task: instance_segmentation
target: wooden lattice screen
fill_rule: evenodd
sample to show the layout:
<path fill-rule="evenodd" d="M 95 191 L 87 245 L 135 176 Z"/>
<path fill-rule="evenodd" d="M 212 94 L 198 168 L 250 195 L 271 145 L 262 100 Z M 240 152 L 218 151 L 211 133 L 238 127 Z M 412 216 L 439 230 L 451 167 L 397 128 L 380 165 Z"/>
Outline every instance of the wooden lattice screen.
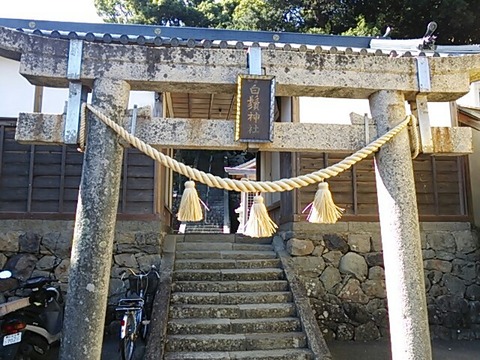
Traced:
<path fill-rule="evenodd" d="M 468 183 L 466 177 L 466 157 L 440 156 L 432 156 L 422 154 L 413 161 L 416 186 L 416 191 L 420 220 L 433 220 L 441 218 L 445 220 L 468 220 L 469 214 L 467 203 L 467 195 Z M 335 202 L 346 209 L 345 215 L 372 219 L 378 216 L 378 212 L 373 155 L 355 165 L 352 169 L 337 176 L 329 181 Z M 299 168 L 302 175 L 336 163 L 345 158 L 348 154 L 329 153 L 315 154 L 301 153 L 299 157 Z M 317 186 L 310 186 L 299 191 L 297 208 L 299 213 L 312 201 Z"/>
<path fill-rule="evenodd" d="M 75 146 L 35 145 L 22 145 L 14 140 L 15 130 L 15 121 L 0 121 L 0 213 L 7 214 L 40 214 L 44 213 L 57 214 L 75 214 L 83 160 L 83 154 L 78 152 Z M 154 198 L 155 168 L 153 160 L 133 149 L 127 149 L 124 153 L 123 169 L 120 192 L 118 212 L 124 214 L 154 214 Z"/>

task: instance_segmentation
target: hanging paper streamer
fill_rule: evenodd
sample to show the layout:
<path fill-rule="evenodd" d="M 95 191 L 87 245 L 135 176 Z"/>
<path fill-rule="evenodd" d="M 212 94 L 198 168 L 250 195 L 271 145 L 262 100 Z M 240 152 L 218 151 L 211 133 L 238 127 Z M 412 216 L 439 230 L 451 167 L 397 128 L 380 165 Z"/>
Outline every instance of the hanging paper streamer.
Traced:
<path fill-rule="evenodd" d="M 274 234 L 278 227 L 269 216 L 266 206 L 265 206 L 263 197 L 257 194 L 254 198 L 247 223 L 246 222 L 244 234 L 251 237 L 268 237 Z"/>
<path fill-rule="evenodd" d="M 302 213 L 310 209 L 309 213 L 307 217 L 307 220 L 312 223 L 319 223 L 332 224 L 337 222 L 337 221 L 342 215 L 345 209 L 338 207 L 333 201 L 332 195 L 329 189 L 328 183 L 322 182 L 318 184 L 318 189 L 315 195 L 314 201 L 307 206 L 302 212 Z"/>
<path fill-rule="evenodd" d="M 199 197 L 193 181 L 186 181 L 185 184 L 185 189 L 182 196 L 177 216 L 178 220 L 184 222 L 201 221 L 203 218 L 203 214 L 201 206 L 201 201 Z"/>

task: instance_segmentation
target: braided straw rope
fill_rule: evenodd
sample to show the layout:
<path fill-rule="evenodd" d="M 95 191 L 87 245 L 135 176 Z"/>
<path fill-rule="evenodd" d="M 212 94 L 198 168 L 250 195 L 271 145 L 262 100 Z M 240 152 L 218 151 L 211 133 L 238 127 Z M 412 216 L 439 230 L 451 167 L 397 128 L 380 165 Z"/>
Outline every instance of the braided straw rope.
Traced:
<path fill-rule="evenodd" d="M 113 121 L 89 104 L 84 104 L 91 112 L 127 142 L 153 159 L 165 166 L 189 178 L 205 184 L 210 187 L 241 192 L 281 192 L 296 189 L 320 182 L 324 180 L 337 175 L 350 168 L 359 161 L 364 159 L 376 151 L 383 145 L 404 129 L 405 129 L 413 117 L 413 115 L 409 115 L 398 125 L 379 138 L 338 163 L 306 175 L 273 181 L 244 181 L 226 178 L 223 178 L 194 169 L 173 159 L 157 150 L 126 131 L 125 129 Z M 85 117 L 85 111 L 81 114 Z"/>

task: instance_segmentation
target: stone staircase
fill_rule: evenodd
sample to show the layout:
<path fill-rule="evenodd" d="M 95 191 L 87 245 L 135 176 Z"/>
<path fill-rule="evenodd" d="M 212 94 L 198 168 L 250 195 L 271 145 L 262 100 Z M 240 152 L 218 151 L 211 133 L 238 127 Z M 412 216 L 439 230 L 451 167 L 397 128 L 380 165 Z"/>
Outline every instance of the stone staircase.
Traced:
<path fill-rule="evenodd" d="M 314 359 L 313 354 L 308 347 L 306 334 L 302 331 L 302 327 L 288 282 L 280 260 L 273 249 L 270 239 L 254 239 L 237 235 L 187 234 L 179 242 L 177 239 L 167 330 L 164 360 L 238 359 L 249 360 L 258 359 L 281 360 Z"/>

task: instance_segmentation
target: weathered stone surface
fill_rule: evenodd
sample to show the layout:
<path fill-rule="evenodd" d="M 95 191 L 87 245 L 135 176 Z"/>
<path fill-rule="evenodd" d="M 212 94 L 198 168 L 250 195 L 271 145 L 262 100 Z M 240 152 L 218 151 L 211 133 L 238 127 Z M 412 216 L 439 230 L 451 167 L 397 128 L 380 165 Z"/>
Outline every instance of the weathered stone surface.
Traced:
<path fill-rule="evenodd" d="M 375 253 L 369 253 L 365 254 L 365 259 L 369 267 L 370 266 L 372 267 L 377 266 L 384 266 L 384 263 L 383 254 L 379 252 Z"/>
<path fill-rule="evenodd" d="M 465 285 L 462 280 L 450 274 L 444 274 L 443 279 L 442 278 L 444 285 L 445 286 L 449 293 L 462 297 L 464 297 L 463 296 L 465 292 Z"/>
<path fill-rule="evenodd" d="M 371 313 L 372 313 L 376 310 L 381 309 L 385 309 L 387 305 L 386 306 L 387 301 L 386 299 L 382 299 L 374 298 L 376 299 L 371 299 L 366 306 L 367 311 Z"/>
<path fill-rule="evenodd" d="M 72 239 L 72 234 L 69 232 L 51 232 L 47 233 L 43 236 L 42 242 L 42 246 L 46 248 L 48 254 L 54 253 L 58 256 L 62 258 L 70 258 Z"/>
<path fill-rule="evenodd" d="M 137 259 L 138 265 L 140 270 L 144 271 L 148 271 L 151 267 L 153 265 L 155 265 L 159 270 L 161 261 L 161 256 L 152 254 L 150 255 L 141 255 L 137 257 Z"/>
<path fill-rule="evenodd" d="M 7 262 L 4 268 L 11 270 L 14 278 L 24 281 L 31 277 L 31 275 L 35 267 L 37 260 L 36 256 L 32 254 L 18 254 L 11 257 Z"/>
<path fill-rule="evenodd" d="M 343 324 L 339 324 L 336 330 L 336 339 L 340 341 L 348 341 L 353 339 L 355 331 L 355 329 L 353 325 L 342 323 Z"/>
<path fill-rule="evenodd" d="M 286 250 L 293 256 L 303 256 L 311 254 L 313 252 L 314 248 L 312 241 L 308 240 L 303 240 L 295 238 L 291 238 L 293 239 L 288 240 L 286 246 Z"/>
<path fill-rule="evenodd" d="M 114 256 L 115 263 L 119 265 L 120 266 L 134 269 L 137 268 L 138 264 L 136 258 L 134 254 L 120 254 Z"/>
<path fill-rule="evenodd" d="M 452 274 L 464 280 L 469 283 L 473 282 L 477 277 L 476 265 L 472 262 L 469 262 L 457 259 L 452 260 Z"/>
<path fill-rule="evenodd" d="M 371 239 L 369 234 L 349 234 L 348 237 L 348 246 L 349 244 L 351 250 L 355 252 L 362 253 L 366 253 L 370 252 L 371 244 L 370 245 Z"/>
<path fill-rule="evenodd" d="M 343 287 L 338 295 L 338 297 L 348 302 L 352 302 L 364 304 L 368 303 L 369 299 L 365 294 L 361 288 L 360 284 L 358 280 L 353 278 L 349 279 L 345 286 Z"/>
<path fill-rule="evenodd" d="M 3 269 L 8 259 L 7 258 L 3 253 L 0 253 L 0 269 Z"/>
<path fill-rule="evenodd" d="M 55 269 L 54 273 L 55 273 L 56 280 L 57 279 L 61 282 L 68 282 L 68 277 L 70 269 L 70 260 L 68 259 L 64 259 Z"/>
<path fill-rule="evenodd" d="M 324 235 L 325 246 L 331 251 L 337 251 L 337 250 L 345 254 L 349 249 L 348 243 L 346 242 L 345 238 L 337 234 L 328 234 Z"/>
<path fill-rule="evenodd" d="M 470 300 L 480 300 L 480 285 L 474 284 L 469 286 L 468 286 L 466 290 L 466 298 Z"/>
<path fill-rule="evenodd" d="M 456 252 L 456 244 L 455 239 L 450 232 L 433 232 L 426 235 L 427 244 L 428 248 L 436 250 L 441 250 L 449 252 Z"/>
<path fill-rule="evenodd" d="M 375 233 L 371 234 L 371 251 L 375 252 L 379 252 L 382 251 L 383 247 L 381 239 L 381 235 L 378 233 Z"/>
<path fill-rule="evenodd" d="M 355 333 L 354 340 L 357 341 L 372 341 L 377 339 L 380 338 L 380 333 L 376 325 L 372 322 L 368 322 L 368 323 L 360 325 L 355 329 Z"/>
<path fill-rule="evenodd" d="M 324 295 L 325 294 L 325 290 L 322 283 L 320 281 L 318 277 L 314 278 L 300 275 L 299 277 L 302 283 L 305 288 L 307 295 L 307 296 L 312 297 L 318 298 Z"/>
<path fill-rule="evenodd" d="M 135 233 L 131 232 L 116 232 L 115 235 L 115 242 L 119 244 L 135 244 L 136 242 L 136 238 Z"/>
<path fill-rule="evenodd" d="M 37 233 L 31 232 L 25 232 L 19 236 L 19 248 L 20 252 L 30 253 L 34 253 L 34 254 L 39 252 L 40 244 L 40 238 Z"/>
<path fill-rule="evenodd" d="M 160 246 L 160 241 L 161 239 L 158 232 L 149 232 L 147 233 L 142 232 L 135 234 L 135 240 L 137 244 L 142 245 L 149 245 Z"/>
<path fill-rule="evenodd" d="M 457 251 L 458 252 L 463 254 L 467 254 L 478 249 L 479 245 L 478 243 L 478 239 L 469 229 L 464 231 L 458 231 L 453 234 L 455 240 Z"/>
<path fill-rule="evenodd" d="M 312 253 L 313 256 L 322 256 L 323 253 L 325 249 L 326 248 L 322 245 L 316 245 Z"/>
<path fill-rule="evenodd" d="M 434 250 L 430 249 L 425 249 L 427 250 L 422 250 L 422 256 L 424 260 L 429 259 L 430 259 L 434 258 L 436 254 Z"/>
<path fill-rule="evenodd" d="M 440 260 L 444 260 L 449 261 L 454 260 L 452 259 L 456 258 L 455 254 L 448 252 L 439 250 L 435 252 L 435 257 Z M 425 257 L 424 259 L 426 259 Z"/>
<path fill-rule="evenodd" d="M 452 268 L 452 263 L 447 261 L 431 259 L 432 260 L 428 260 L 424 261 L 424 268 L 427 270 L 435 270 L 447 273 L 451 272 Z"/>
<path fill-rule="evenodd" d="M 338 267 L 341 259 L 343 255 L 342 252 L 338 251 L 329 251 L 323 255 L 324 260 L 325 258 L 326 263 L 330 264 L 336 267 Z"/>
<path fill-rule="evenodd" d="M 0 233 L 0 251 L 7 252 L 17 252 L 19 249 L 19 238 L 23 233 L 24 232 L 14 231 L 9 231 L 5 233 Z"/>
<path fill-rule="evenodd" d="M 367 296 L 378 298 L 385 298 L 387 294 L 386 293 L 385 281 L 383 280 L 367 280 L 362 284 L 362 288 L 364 292 Z"/>
<path fill-rule="evenodd" d="M 437 298 L 438 296 L 445 295 L 447 294 L 447 290 L 445 287 L 441 286 L 438 284 L 432 284 L 430 288 L 428 294 L 433 298 Z"/>
<path fill-rule="evenodd" d="M 55 266 L 57 262 L 57 258 L 55 256 L 47 255 L 45 256 L 43 256 L 36 264 L 36 269 L 41 270 L 52 270 Z"/>
<path fill-rule="evenodd" d="M 442 278 L 443 277 L 443 273 L 441 271 L 435 270 L 430 271 L 426 272 L 428 277 L 432 283 L 433 284 L 435 284 L 439 282 Z"/>
<path fill-rule="evenodd" d="M 385 278 L 385 272 L 383 268 L 379 266 L 374 266 L 369 269 L 368 278 L 371 280 L 384 280 Z"/>
<path fill-rule="evenodd" d="M 334 287 L 336 285 L 341 282 L 342 278 L 338 269 L 333 266 L 330 266 L 326 267 L 322 274 L 321 273 L 320 279 L 322 282 L 326 291 L 328 291 Z"/>
<path fill-rule="evenodd" d="M 346 315 L 354 322 L 358 324 L 363 324 L 371 320 L 371 315 L 366 309 L 365 305 L 360 304 L 356 303 L 348 303 L 348 302 L 343 304 L 343 307 Z"/>
<path fill-rule="evenodd" d="M 304 257 L 294 257 L 290 259 L 291 264 L 297 273 L 305 275 L 318 277 L 321 272 L 325 269 L 325 262 L 322 257 L 312 256 L 308 256 Z"/>
<path fill-rule="evenodd" d="M 339 269 L 342 274 L 349 274 L 353 275 L 358 279 L 362 281 L 366 279 L 368 271 L 368 267 L 366 262 L 363 256 L 357 254 L 352 252 L 349 252 L 342 257 L 339 265 Z"/>

